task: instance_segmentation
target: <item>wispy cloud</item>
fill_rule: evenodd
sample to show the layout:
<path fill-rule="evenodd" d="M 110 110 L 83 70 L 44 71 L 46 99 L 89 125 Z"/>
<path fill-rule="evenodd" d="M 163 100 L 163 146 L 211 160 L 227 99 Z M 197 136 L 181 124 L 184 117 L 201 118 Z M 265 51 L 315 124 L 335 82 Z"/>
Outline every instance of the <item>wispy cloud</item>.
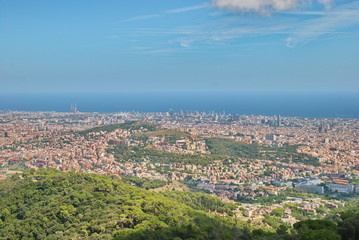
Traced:
<path fill-rule="evenodd" d="M 206 8 L 210 5 L 207 3 L 201 3 L 203 4 L 194 5 L 181 8 L 167 10 L 161 13 L 137 16 L 130 18 L 126 19 L 120 22 L 129 22 L 143 20 L 161 17 L 168 14 L 176 14 L 188 12 L 197 10 L 205 8 Z"/>
<path fill-rule="evenodd" d="M 143 20 L 154 18 L 160 17 L 163 15 L 155 14 L 150 14 L 152 15 L 147 15 L 137 16 L 123 20 L 122 22 L 130 22 L 134 21 Z"/>
<path fill-rule="evenodd" d="M 162 56 L 168 56 L 178 51 L 178 49 L 174 48 L 164 48 L 162 49 L 155 49 L 140 51 L 137 52 L 137 54 L 151 55 Z"/>
<path fill-rule="evenodd" d="M 182 13 L 196 10 L 206 8 L 209 6 L 208 3 L 202 3 L 202 4 L 190 6 L 181 8 L 173 9 L 171 9 L 164 12 L 167 14 L 169 14 Z"/>
<path fill-rule="evenodd" d="M 178 27 L 176 28 L 122 28 L 118 29 L 119 32 L 126 33 L 126 35 L 131 34 L 137 34 L 141 36 L 144 35 L 186 35 L 195 34 L 195 29 L 187 27 L 187 28 Z"/>
<path fill-rule="evenodd" d="M 186 38 L 188 39 L 180 39 L 176 41 L 180 44 L 180 46 L 187 48 L 191 46 L 191 44 L 194 40 L 190 38 Z"/>
<path fill-rule="evenodd" d="M 208 20 L 198 25 L 191 25 L 167 27 L 149 28 L 128 28 L 116 29 L 121 32 L 120 36 L 127 36 L 140 40 L 134 44 L 148 44 L 149 49 L 137 49 L 139 54 L 165 55 L 185 53 L 192 54 L 198 53 L 209 48 L 222 49 L 229 46 L 248 43 L 248 39 L 253 39 L 252 44 L 281 44 L 291 48 L 301 46 L 319 38 L 324 35 L 335 35 L 342 34 L 346 31 L 353 31 L 346 28 L 348 27 L 359 24 L 359 0 L 353 2 L 341 5 L 333 5 L 332 9 L 313 10 L 307 9 L 302 11 L 299 9 L 287 10 L 273 14 L 270 17 L 266 16 L 247 14 L 243 17 L 242 13 L 234 14 L 211 15 L 207 13 Z M 148 15 L 140 17 L 132 18 L 141 20 L 151 16 L 153 17 L 186 12 L 207 7 L 209 6 L 204 4 L 169 10 L 161 14 Z M 332 2 L 323 0 L 320 2 L 328 4 Z M 218 11 L 215 7 L 212 11 Z"/>
<path fill-rule="evenodd" d="M 257 12 L 266 14 L 273 12 L 278 12 L 297 8 L 309 5 L 313 1 L 307 0 L 213 0 L 214 6 L 234 12 Z M 323 5 L 328 9 L 332 6 L 332 0 L 314 0 Z"/>
<path fill-rule="evenodd" d="M 354 25 L 359 24 L 359 1 L 358 1 L 341 6 L 334 11 L 327 14 L 321 17 L 308 20 L 301 22 L 295 29 L 295 33 L 290 35 L 286 40 L 288 47 L 295 47 L 299 45 L 305 44 L 320 37 L 321 36 L 327 34 L 335 34 L 342 33 L 343 29 Z"/>
<path fill-rule="evenodd" d="M 281 12 L 281 14 L 288 15 L 306 15 L 311 16 L 309 15 L 314 16 L 321 16 L 331 14 L 331 12 L 323 11 L 284 11 L 286 12 Z"/>

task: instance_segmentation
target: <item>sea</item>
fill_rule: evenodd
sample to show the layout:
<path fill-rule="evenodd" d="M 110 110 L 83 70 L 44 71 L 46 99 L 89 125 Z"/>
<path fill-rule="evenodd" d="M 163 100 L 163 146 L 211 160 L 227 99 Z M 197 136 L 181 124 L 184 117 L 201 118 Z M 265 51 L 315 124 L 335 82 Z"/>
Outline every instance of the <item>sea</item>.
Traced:
<path fill-rule="evenodd" d="M 325 92 L 327 93 L 309 92 L 305 93 L 301 92 L 281 92 L 277 93 L 257 92 L 122 92 L 118 93 L 76 93 L 56 94 L 50 93 L 28 94 L 0 94 L 0 111 L 46 111 L 69 112 L 71 104 L 76 104 L 79 112 L 97 112 L 104 113 L 127 112 L 167 112 L 171 109 L 173 111 L 191 111 L 212 112 L 246 115 L 260 115 L 265 116 L 280 115 L 286 117 L 323 118 L 359 118 L 359 94 L 351 92 L 347 93 Z"/>

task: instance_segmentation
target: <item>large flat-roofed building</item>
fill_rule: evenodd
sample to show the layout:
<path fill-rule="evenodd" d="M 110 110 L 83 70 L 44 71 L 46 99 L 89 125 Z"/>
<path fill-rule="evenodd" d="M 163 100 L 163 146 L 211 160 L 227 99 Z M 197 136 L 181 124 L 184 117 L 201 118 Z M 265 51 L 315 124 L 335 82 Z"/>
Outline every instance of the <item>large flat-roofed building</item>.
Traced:
<path fill-rule="evenodd" d="M 333 192 L 344 193 L 353 193 L 354 191 L 354 186 L 352 185 L 350 185 L 336 184 L 331 183 L 329 184 L 328 185 L 329 190 Z"/>
<path fill-rule="evenodd" d="M 298 184 L 294 186 L 296 187 L 295 188 L 303 190 L 307 192 L 319 194 L 324 194 L 324 187 L 322 186 L 313 185 L 303 184 Z"/>

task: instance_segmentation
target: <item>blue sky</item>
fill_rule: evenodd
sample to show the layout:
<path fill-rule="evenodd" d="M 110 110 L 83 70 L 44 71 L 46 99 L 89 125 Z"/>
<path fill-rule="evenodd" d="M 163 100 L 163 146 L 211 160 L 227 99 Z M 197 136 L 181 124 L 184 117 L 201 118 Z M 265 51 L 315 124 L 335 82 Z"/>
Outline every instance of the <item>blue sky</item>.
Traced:
<path fill-rule="evenodd" d="M 102 92 L 145 91 L 285 91 L 359 91 L 359 1 L 337 0 L 200 0 L 133 0 L 129 1 L 121 0 L 64 0 L 60 1 L 40 0 L 0 0 L 0 93 L 65 92 Z"/>

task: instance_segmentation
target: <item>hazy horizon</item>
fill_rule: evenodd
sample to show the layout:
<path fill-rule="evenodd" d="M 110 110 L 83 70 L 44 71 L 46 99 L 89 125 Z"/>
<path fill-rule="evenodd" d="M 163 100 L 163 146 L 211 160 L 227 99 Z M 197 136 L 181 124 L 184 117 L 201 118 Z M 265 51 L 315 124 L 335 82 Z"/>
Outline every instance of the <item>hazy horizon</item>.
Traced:
<path fill-rule="evenodd" d="M 76 104 L 80 112 L 127 112 L 131 111 L 146 112 L 167 112 L 170 108 L 176 111 L 183 110 L 187 110 L 207 112 L 211 111 L 251 115 L 277 115 L 297 117 L 326 118 L 333 118 L 337 117 L 348 118 L 359 118 L 359 111 L 357 107 L 359 104 L 359 95 L 355 93 L 320 93 L 316 92 L 296 93 L 240 92 L 180 92 L 133 92 L 111 93 L 76 93 L 56 94 L 50 93 L 36 94 L 32 93 L 24 94 L 4 94 L 0 96 L 0 110 L 39 111 L 48 111 L 69 112 L 71 104 Z"/>

